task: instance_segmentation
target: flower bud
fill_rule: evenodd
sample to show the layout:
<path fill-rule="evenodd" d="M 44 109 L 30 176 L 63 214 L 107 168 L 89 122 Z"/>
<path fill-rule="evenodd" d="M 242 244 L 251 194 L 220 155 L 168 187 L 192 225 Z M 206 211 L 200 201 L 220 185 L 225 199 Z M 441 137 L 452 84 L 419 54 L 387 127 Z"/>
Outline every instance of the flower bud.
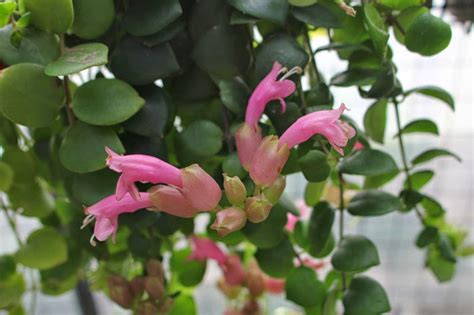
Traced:
<path fill-rule="evenodd" d="M 266 187 L 271 186 L 278 178 L 289 157 L 290 151 L 286 144 L 280 146 L 279 141 L 277 136 L 266 136 L 256 151 L 257 152 L 253 152 L 254 156 L 250 169 L 250 176 L 256 185 Z"/>
<path fill-rule="evenodd" d="M 227 235 L 232 232 L 242 229 L 245 225 L 247 218 L 246 212 L 239 208 L 231 207 L 217 212 L 215 221 L 211 226 L 211 228 L 217 231 L 218 235 L 222 237 Z"/>
<path fill-rule="evenodd" d="M 203 211 L 209 211 L 216 208 L 221 198 L 221 189 L 214 179 L 197 164 L 194 164 L 182 169 L 181 168 L 183 187 L 183 195 L 194 208 Z"/>
<path fill-rule="evenodd" d="M 172 215 L 180 217 L 188 218 L 192 217 L 196 215 L 198 211 L 192 206 L 184 196 L 180 190 L 176 188 L 171 186 L 161 185 L 156 185 L 149 189 L 149 195 L 154 207 L 159 211 L 165 212 Z"/>
<path fill-rule="evenodd" d="M 245 281 L 245 272 L 238 256 L 236 255 L 231 255 L 227 257 L 226 261 L 222 264 L 220 266 L 223 271 L 226 282 L 231 285 L 239 285 Z"/>
<path fill-rule="evenodd" d="M 248 220 L 253 223 L 258 223 L 263 221 L 267 218 L 272 207 L 272 203 L 266 199 L 265 195 L 259 195 L 247 198 L 245 205 L 245 211 L 247 215 Z"/>
<path fill-rule="evenodd" d="M 160 299 L 163 297 L 164 293 L 164 288 L 163 283 L 161 278 L 157 276 L 149 276 L 145 278 L 144 286 L 145 290 L 148 294 L 148 295 L 154 299 Z"/>
<path fill-rule="evenodd" d="M 142 315 L 148 315 L 163 314 L 158 312 L 158 308 L 157 307 L 153 302 L 149 301 L 144 301 L 140 303 L 137 308 L 137 314 Z"/>
<path fill-rule="evenodd" d="M 159 260 L 155 259 L 149 259 L 146 265 L 146 270 L 148 275 L 151 276 L 155 276 L 160 277 L 161 281 L 164 281 L 163 271 L 163 267 L 161 262 Z"/>
<path fill-rule="evenodd" d="M 121 306 L 126 309 L 131 308 L 134 299 L 134 295 L 130 285 L 129 284 L 126 279 L 122 278 L 121 276 L 115 275 L 111 275 L 107 281 L 109 292 L 110 298 L 115 302 Z"/>
<path fill-rule="evenodd" d="M 143 295 L 145 282 L 145 277 L 134 277 L 130 282 L 130 286 L 133 293 L 135 297 L 140 297 Z"/>
<path fill-rule="evenodd" d="M 247 192 L 245 186 L 242 182 L 238 176 L 231 177 L 227 176 L 224 172 L 224 187 L 225 193 L 227 198 L 231 204 L 238 207 L 242 206 L 245 201 Z"/>
<path fill-rule="evenodd" d="M 243 167 L 247 170 L 249 170 L 255 153 L 260 144 L 262 140 L 261 131 L 260 127 L 258 125 L 254 127 L 246 123 L 244 123 L 237 131 L 235 135 L 236 145 L 239 159 Z"/>
<path fill-rule="evenodd" d="M 284 176 L 280 176 L 272 185 L 264 189 L 263 192 L 266 198 L 274 205 L 278 202 L 286 186 L 286 179 Z"/>
<path fill-rule="evenodd" d="M 251 260 L 248 265 L 246 277 L 246 281 L 247 287 L 252 297 L 257 297 L 261 295 L 264 291 L 265 289 L 264 280 L 264 276 L 258 265 L 255 260 Z"/>
<path fill-rule="evenodd" d="M 224 278 L 218 279 L 217 286 L 219 289 L 224 295 L 230 299 L 234 299 L 237 298 L 240 293 L 241 289 L 241 287 L 236 285 L 230 285 L 230 284 L 226 282 Z"/>

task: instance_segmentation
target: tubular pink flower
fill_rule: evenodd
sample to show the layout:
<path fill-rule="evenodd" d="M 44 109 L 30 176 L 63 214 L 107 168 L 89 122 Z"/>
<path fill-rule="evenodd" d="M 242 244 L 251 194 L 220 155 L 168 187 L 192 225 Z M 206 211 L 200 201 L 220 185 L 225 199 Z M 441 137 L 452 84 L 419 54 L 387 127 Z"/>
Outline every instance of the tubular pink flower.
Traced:
<path fill-rule="evenodd" d="M 191 239 L 192 252 L 188 259 L 193 260 L 203 261 L 208 259 L 212 259 L 218 262 L 220 265 L 225 263 L 227 259 L 227 255 L 218 247 L 216 243 L 211 240 L 207 238 L 202 237 L 192 236 Z"/>
<path fill-rule="evenodd" d="M 255 153 L 262 141 L 261 129 L 258 125 L 254 127 L 251 126 L 246 123 L 243 123 L 236 132 L 235 137 L 238 156 L 241 163 L 243 167 L 247 170 L 249 170 Z"/>
<path fill-rule="evenodd" d="M 295 83 L 290 80 L 284 79 L 293 73 L 302 71 L 298 68 L 293 68 L 298 70 L 293 70 L 279 80 L 277 80 L 279 74 L 287 71 L 278 62 L 274 62 L 272 69 L 262 81 L 256 87 L 249 100 L 247 107 L 245 119 L 245 123 L 254 128 L 256 127 L 258 122 L 264 111 L 266 106 L 270 101 L 279 100 L 282 108 L 283 113 L 286 109 L 286 104 L 284 99 L 293 93 L 296 88 Z"/>
<path fill-rule="evenodd" d="M 360 141 L 356 141 L 356 143 L 354 145 L 354 151 L 358 151 L 363 149 L 364 147 L 364 146 Z"/>
<path fill-rule="evenodd" d="M 279 142 L 281 147 L 286 144 L 289 148 L 291 148 L 306 141 L 316 134 L 320 134 L 327 138 L 328 141 L 339 154 L 344 155 L 342 148 L 347 145 L 348 139 L 354 137 L 356 133 L 353 127 L 339 119 L 346 108 L 343 103 L 339 108 L 334 110 L 327 110 L 314 112 L 301 117 L 286 130 L 280 138 Z"/>
<path fill-rule="evenodd" d="M 227 257 L 225 262 L 219 265 L 223 271 L 225 280 L 228 284 L 235 285 L 239 285 L 245 281 L 246 274 L 242 265 L 240 259 L 237 255 L 231 255 Z"/>
<path fill-rule="evenodd" d="M 264 283 L 266 291 L 273 294 L 279 294 L 284 292 L 285 288 L 285 279 L 280 279 L 271 277 L 265 274 L 264 275 Z"/>
<path fill-rule="evenodd" d="M 185 218 L 190 218 L 194 216 L 198 213 L 198 210 L 192 206 L 189 202 L 184 196 L 180 189 L 172 186 L 162 185 L 158 185 L 153 187 L 148 191 L 151 199 L 156 210 L 159 211 L 165 212 L 172 215 Z"/>
<path fill-rule="evenodd" d="M 117 182 L 116 195 L 117 200 L 122 199 L 127 193 L 131 194 L 133 198 L 137 199 L 139 196 L 139 192 L 135 185 L 135 182 L 147 182 L 156 184 L 161 183 L 169 184 L 178 187 L 182 187 L 181 171 L 177 168 L 157 158 L 150 156 L 137 154 L 129 155 L 120 155 L 106 147 L 105 149 L 108 155 L 106 163 L 109 168 L 114 171 L 122 174 Z"/>
<path fill-rule="evenodd" d="M 198 165 L 194 164 L 182 169 L 181 168 L 182 186 L 182 192 L 184 196 L 194 208 L 203 211 L 209 211 L 216 208 L 221 198 L 222 193 L 221 189 L 215 180 Z"/>
<path fill-rule="evenodd" d="M 96 221 L 93 234 L 90 241 L 92 245 L 95 245 L 94 238 L 102 242 L 112 235 L 114 239 L 118 226 L 118 216 L 122 213 L 130 213 L 145 208 L 149 208 L 153 206 L 148 193 L 140 193 L 139 200 L 135 200 L 129 195 L 125 196 L 120 200 L 116 199 L 115 195 L 108 196 L 95 204 L 85 208 L 85 212 L 87 215 L 83 222 L 81 229 L 85 227 L 95 219 Z"/>

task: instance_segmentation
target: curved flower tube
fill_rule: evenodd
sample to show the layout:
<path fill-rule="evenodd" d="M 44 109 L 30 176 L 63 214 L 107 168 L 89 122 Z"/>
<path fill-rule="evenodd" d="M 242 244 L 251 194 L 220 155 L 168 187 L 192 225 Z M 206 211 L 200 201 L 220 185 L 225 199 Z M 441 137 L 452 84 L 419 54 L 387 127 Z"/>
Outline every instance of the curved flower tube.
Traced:
<path fill-rule="evenodd" d="M 95 204 L 85 208 L 85 212 L 87 215 L 83 222 L 82 229 L 95 219 L 96 221 L 94 228 L 94 232 L 90 240 L 91 244 L 95 247 L 96 243 L 94 239 L 95 238 L 100 241 L 104 241 L 112 235 L 112 236 L 115 241 L 115 237 L 118 227 L 118 216 L 122 213 L 130 213 L 141 209 L 153 207 L 153 205 L 148 193 L 140 193 L 139 200 L 134 199 L 128 195 L 119 200 L 113 195 L 107 197 L 96 203 Z"/>

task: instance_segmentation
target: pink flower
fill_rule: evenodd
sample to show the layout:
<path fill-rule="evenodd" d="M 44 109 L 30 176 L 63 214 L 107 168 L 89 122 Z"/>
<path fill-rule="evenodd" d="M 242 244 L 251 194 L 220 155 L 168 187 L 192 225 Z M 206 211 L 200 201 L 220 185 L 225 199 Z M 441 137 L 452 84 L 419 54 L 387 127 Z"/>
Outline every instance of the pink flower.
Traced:
<path fill-rule="evenodd" d="M 356 143 L 354 145 L 354 150 L 357 151 L 361 150 L 365 147 L 364 146 L 360 141 L 356 141 Z"/>
<path fill-rule="evenodd" d="M 207 238 L 192 236 L 191 238 L 192 252 L 188 259 L 193 260 L 203 261 L 208 259 L 212 259 L 216 261 L 220 264 L 224 264 L 227 259 L 227 255 L 218 247 L 216 243 L 211 240 Z"/>
<path fill-rule="evenodd" d="M 273 294 L 279 294 L 284 292 L 285 288 L 285 279 L 283 279 L 273 278 L 265 274 L 264 277 L 264 283 L 266 291 Z"/>
<path fill-rule="evenodd" d="M 232 285 L 239 285 L 245 281 L 246 274 L 244 270 L 239 257 L 235 255 L 230 255 L 223 264 L 220 264 L 220 266 L 223 271 L 226 282 Z"/>
<path fill-rule="evenodd" d="M 118 216 L 122 213 L 130 213 L 145 208 L 149 208 L 153 206 L 148 193 L 140 193 L 139 200 L 135 200 L 130 196 L 126 196 L 118 201 L 114 194 L 105 198 L 91 206 L 85 208 L 85 212 L 87 215 L 83 222 L 81 229 L 85 227 L 95 219 L 96 221 L 94 228 L 94 232 L 90 240 L 91 244 L 95 246 L 94 238 L 102 242 L 112 235 L 114 239 L 118 226 Z"/>
<path fill-rule="evenodd" d="M 152 200 L 154 208 L 159 211 L 165 212 L 172 215 L 185 218 L 189 218 L 195 216 L 199 211 L 193 207 L 184 196 L 180 189 L 172 186 L 162 185 L 156 185 L 149 190 L 150 199 Z"/>
<path fill-rule="evenodd" d="M 289 212 L 287 214 L 287 224 L 285 225 L 285 229 L 290 232 L 294 230 L 296 223 L 300 220 L 304 218 L 307 218 L 310 213 L 311 208 L 307 206 L 305 202 L 303 200 L 299 200 L 297 203 L 297 207 L 299 211 L 299 215 L 295 215 Z"/>
<path fill-rule="evenodd" d="M 193 164 L 185 168 L 181 169 L 182 185 L 182 191 L 184 196 L 192 206 L 199 210 L 204 211 L 212 210 L 216 208 L 221 198 L 222 191 L 216 181 L 197 164 Z"/>
<path fill-rule="evenodd" d="M 310 138 L 316 134 L 322 134 L 339 154 L 344 155 L 342 147 L 346 146 L 349 139 L 355 136 L 356 133 L 353 127 L 339 119 L 346 108 L 343 103 L 339 108 L 334 110 L 326 110 L 313 112 L 301 117 L 286 130 L 280 138 L 280 146 L 287 145 L 291 148 L 310 139 Z"/>
<path fill-rule="evenodd" d="M 295 91 L 296 87 L 294 83 L 286 78 L 295 73 L 301 73 L 301 68 L 297 67 L 292 69 L 278 80 L 278 75 L 287 71 L 287 69 L 282 67 L 278 62 L 275 62 L 272 69 L 263 80 L 259 83 L 249 99 L 247 106 L 245 120 L 244 124 L 236 131 L 236 144 L 239 158 L 243 166 L 247 171 L 250 167 L 252 158 L 262 139 L 261 130 L 258 124 L 267 104 L 271 101 L 276 100 L 280 101 L 282 112 L 286 111 L 286 104 L 284 99 Z"/>
<path fill-rule="evenodd" d="M 164 183 L 178 187 L 182 187 L 182 182 L 181 171 L 177 168 L 157 158 L 151 156 L 138 154 L 126 155 L 119 155 L 109 148 L 107 146 L 105 149 L 108 155 L 106 163 L 109 168 L 114 171 L 122 174 L 117 182 L 116 197 L 120 201 L 128 192 L 136 199 L 139 197 L 138 190 L 135 185 L 135 182 Z"/>
<path fill-rule="evenodd" d="M 233 232 L 241 229 L 245 226 L 247 219 L 247 215 L 245 211 L 240 208 L 235 207 L 231 207 L 220 211 L 216 213 L 216 218 L 214 222 L 211 226 L 211 228 L 217 231 L 218 235 L 222 237 L 227 235 Z"/>

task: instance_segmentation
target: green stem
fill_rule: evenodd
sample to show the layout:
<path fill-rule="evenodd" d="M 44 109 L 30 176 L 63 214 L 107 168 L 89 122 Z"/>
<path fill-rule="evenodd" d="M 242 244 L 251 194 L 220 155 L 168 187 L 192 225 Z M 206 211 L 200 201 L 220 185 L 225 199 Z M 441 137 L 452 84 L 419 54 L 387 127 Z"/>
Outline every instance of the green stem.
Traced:
<path fill-rule="evenodd" d="M 14 220 L 10 215 L 8 212 L 8 210 L 2 204 L 2 205 L 1 205 L 8 223 L 10 227 L 19 246 L 22 247 L 23 245 L 23 241 L 22 241 L 20 236 L 16 227 L 16 224 Z"/>
<path fill-rule="evenodd" d="M 300 98 L 301 104 L 301 109 L 303 113 L 303 115 L 306 114 L 307 109 L 307 105 L 303 90 L 302 88 L 301 79 L 297 82 L 297 88 L 298 94 Z"/>
<path fill-rule="evenodd" d="M 339 241 L 338 239 L 339 245 L 340 245 L 344 238 L 344 211 L 345 207 L 344 200 L 344 181 L 343 176 L 341 172 L 338 172 L 339 186 L 339 213 L 340 211 L 339 220 Z M 345 291 L 347 287 L 346 275 L 343 271 L 341 274 L 342 286 L 343 291 Z"/>
<path fill-rule="evenodd" d="M 398 106 L 400 105 L 397 100 L 393 98 L 393 102 L 395 110 L 397 127 L 398 134 L 397 135 L 403 166 L 403 170 L 405 174 L 406 178 L 406 182 L 409 190 L 413 190 L 413 185 L 411 180 L 409 168 L 407 160 L 405 147 L 401 130 L 402 130 L 401 123 L 400 115 Z M 424 219 L 423 215 L 415 204 L 415 212 L 419 219 L 424 223 Z"/>
<path fill-rule="evenodd" d="M 310 38 L 308 33 L 308 29 L 306 27 L 305 30 L 303 33 L 307 47 L 308 47 L 310 54 L 311 61 L 310 61 L 313 67 L 314 72 L 316 81 L 319 82 L 321 81 L 321 77 L 320 77 L 317 65 L 311 44 Z"/>
<path fill-rule="evenodd" d="M 74 113 L 72 112 L 71 105 L 71 95 L 69 87 L 69 78 L 66 74 L 63 78 L 63 84 L 65 96 L 65 106 L 68 119 L 69 125 L 72 125 L 74 123 L 75 119 Z M 66 48 L 65 44 L 64 35 L 61 35 L 60 40 L 60 48 L 61 54 L 63 54 Z"/>

